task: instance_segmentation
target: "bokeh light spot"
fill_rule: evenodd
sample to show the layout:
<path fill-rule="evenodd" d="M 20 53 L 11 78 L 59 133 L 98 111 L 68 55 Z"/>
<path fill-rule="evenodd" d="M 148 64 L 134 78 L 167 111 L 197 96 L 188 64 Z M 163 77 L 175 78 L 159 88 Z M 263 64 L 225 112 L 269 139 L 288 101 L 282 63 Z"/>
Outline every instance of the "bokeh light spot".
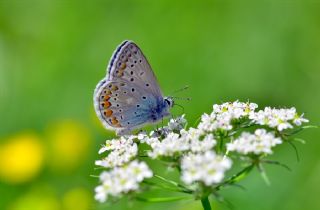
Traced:
<path fill-rule="evenodd" d="M 78 167 L 85 159 L 87 155 L 91 140 L 89 133 L 85 126 L 78 122 L 69 120 L 71 121 L 63 121 L 55 124 L 49 127 L 48 136 L 50 148 L 50 154 L 49 163 L 53 170 L 66 172 L 71 171 Z"/>
<path fill-rule="evenodd" d="M 58 198 L 55 195 L 52 188 L 47 186 L 37 186 L 25 194 L 22 195 L 16 199 L 11 204 L 7 209 L 10 210 L 61 210 L 61 205 Z"/>
<path fill-rule="evenodd" d="M 4 180 L 5 182 L 14 184 L 29 181 L 37 175 L 41 169 L 43 164 L 44 154 L 43 146 L 40 139 L 37 135 L 30 133 L 24 133 L 14 136 L 10 137 L 0 147 L 0 179 Z"/>
<path fill-rule="evenodd" d="M 90 209 L 90 205 L 92 205 L 93 195 L 87 190 L 83 188 L 74 188 L 66 193 L 63 198 L 62 203 L 63 209 L 66 210 L 75 210 L 73 209 L 82 210 L 86 210 Z"/>

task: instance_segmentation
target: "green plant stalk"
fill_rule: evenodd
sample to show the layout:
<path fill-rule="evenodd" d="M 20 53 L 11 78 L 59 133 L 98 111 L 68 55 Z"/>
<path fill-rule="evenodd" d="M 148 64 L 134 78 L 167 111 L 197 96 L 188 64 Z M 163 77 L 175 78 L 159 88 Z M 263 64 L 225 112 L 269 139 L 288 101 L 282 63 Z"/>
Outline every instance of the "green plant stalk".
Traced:
<path fill-rule="evenodd" d="M 211 206 L 207 195 L 205 198 L 204 196 L 201 200 L 201 203 L 204 210 L 211 210 Z"/>
<path fill-rule="evenodd" d="M 170 202 L 182 200 L 190 199 L 193 197 L 187 196 L 182 196 L 172 197 L 168 197 L 152 198 L 148 198 L 142 197 L 136 196 L 138 197 L 135 197 L 138 201 L 147 202 L 159 203 L 160 202 Z"/>

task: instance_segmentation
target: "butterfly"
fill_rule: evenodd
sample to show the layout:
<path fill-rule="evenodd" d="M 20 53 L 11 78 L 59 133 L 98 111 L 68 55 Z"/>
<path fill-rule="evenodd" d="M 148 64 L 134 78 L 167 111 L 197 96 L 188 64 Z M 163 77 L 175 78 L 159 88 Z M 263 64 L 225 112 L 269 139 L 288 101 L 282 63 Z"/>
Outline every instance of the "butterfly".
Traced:
<path fill-rule="evenodd" d="M 135 129 L 140 128 L 144 125 L 150 123 L 155 123 L 170 115 L 169 109 L 174 105 L 173 97 L 164 97 L 161 91 L 155 75 L 149 63 L 139 47 L 134 42 L 126 40 L 119 45 L 114 52 L 108 64 L 106 77 L 101 80 L 97 85 L 94 92 L 94 106 L 97 115 L 103 124 L 107 129 L 115 130 L 118 135 L 123 135 L 131 133 Z"/>

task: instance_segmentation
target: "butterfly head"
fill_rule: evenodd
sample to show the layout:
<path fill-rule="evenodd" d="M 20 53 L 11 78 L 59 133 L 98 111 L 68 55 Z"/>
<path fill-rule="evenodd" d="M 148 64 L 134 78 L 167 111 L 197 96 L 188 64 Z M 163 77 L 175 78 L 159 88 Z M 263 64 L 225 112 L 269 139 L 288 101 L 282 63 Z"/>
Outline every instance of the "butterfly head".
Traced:
<path fill-rule="evenodd" d="M 173 107 L 174 106 L 174 102 L 173 98 L 169 96 L 170 97 L 166 97 L 164 98 L 165 106 L 167 106 L 169 108 Z"/>

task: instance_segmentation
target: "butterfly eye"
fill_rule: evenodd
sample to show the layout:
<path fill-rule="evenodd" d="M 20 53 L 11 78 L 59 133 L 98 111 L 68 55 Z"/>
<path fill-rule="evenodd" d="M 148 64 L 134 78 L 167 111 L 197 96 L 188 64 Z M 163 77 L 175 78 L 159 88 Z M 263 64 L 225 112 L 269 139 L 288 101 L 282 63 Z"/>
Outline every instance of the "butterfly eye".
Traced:
<path fill-rule="evenodd" d="M 165 99 L 165 102 L 169 105 L 167 106 L 171 106 L 171 101 L 167 99 Z"/>

